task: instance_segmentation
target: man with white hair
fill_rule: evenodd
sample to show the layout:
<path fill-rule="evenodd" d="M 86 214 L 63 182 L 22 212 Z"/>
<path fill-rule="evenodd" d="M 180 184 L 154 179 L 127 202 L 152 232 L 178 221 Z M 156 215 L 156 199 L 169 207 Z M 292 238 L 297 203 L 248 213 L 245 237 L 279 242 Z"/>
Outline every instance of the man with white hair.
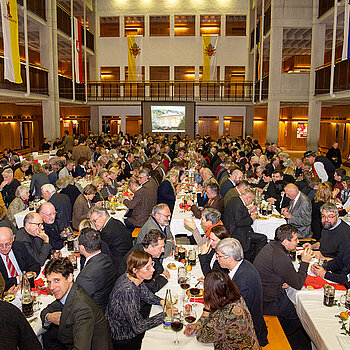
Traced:
<path fill-rule="evenodd" d="M 13 170 L 11 169 L 5 169 L 2 173 L 3 179 L 4 179 L 2 183 L 0 185 L 0 190 L 6 207 L 8 207 L 11 202 L 16 198 L 15 194 L 17 189 L 20 185 L 20 182 L 16 179 L 13 178 Z"/>
<path fill-rule="evenodd" d="M 267 328 L 263 316 L 263 305 L 262 286 L 261 279 L 258 272 L 252 263 L 244 259 L 244 255 L 242 247 L 239 241 L 234 238 L 226 238 L 221 240 L 216 247 L 216 257 L 221 267 L 230 271 L 229 276 L 236 285 L 240 292 L 251 314 L 254 325 L 260 346 L 264 346 L 268 344 L 267 337 Z"/>
<path fill-rule="evenodd" d="M 310 200 L 306 195 L 299 191 L 298 187 L 293 184 L 288 184 L 285 188 L 285 194 L 291 201 L 288 208 L 282 208 L 281 212 L 287 220 L 288 223 L 294 225 L 297 229 L 299 233 L 299 238 L 308 238 L 312 236 L 311 227 L 311 220 L 312 208 Z"/>
<path fill-rule="evenodd" d="M 70 199 L 67 195 L 56 192 L 55 187 L 51 184 L 46 184 L 41 187 L 42 196 L 44 200 L 53 204 L 56 210 L 56 215 L 60 233 L 64 234 L 64 230 L 66 227 L 70 227 L 70 225 L 72 214 L 72 207 Z"/>

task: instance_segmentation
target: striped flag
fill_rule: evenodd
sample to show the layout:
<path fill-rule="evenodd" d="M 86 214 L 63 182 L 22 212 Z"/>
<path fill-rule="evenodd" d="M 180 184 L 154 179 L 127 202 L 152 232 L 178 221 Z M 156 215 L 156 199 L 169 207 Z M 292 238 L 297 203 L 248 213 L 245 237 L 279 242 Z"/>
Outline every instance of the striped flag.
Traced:
<path fill-rule="evenodd" d="M 346 59 L 350 58 L 350 44 L 349 42 L 350 38 L 349 33 L 350 29 L 349 25 L 349 15 L 350 7 L 349 0 L 345 0 L 344 22 L 344 34 L 343 43 L 342 60 L 346 60 Z"/>
<path fill-rule="evenodd" d="M 75 79 L 76 83 L 80 84 L 83 82 L 82 73 L 82 65 L 81 36 L 81 24 L 78 18 L 74 17 L 74 38 L 75 50 L 74 54 L 75 74 Z"/>
<path fill-rule="evenodd" d="M 17 4 L 17 0 L 1 0 L 2 27 L 3 31 L 4 53 L 4 78 L 14 83 L 20 84 L 24 81 L 22 81 L 20 66 L 19 44 L 18 35 L 18 27 Z"/>
<path fill-rule="evenodd" d="M 203 82 L 217 81 L 217 64 L 216 55 L 218 38 L 218 34 L 202 34 L 203 48 Z"/>
<path fill-rule="evenodd" d="M 141 48 L 142 40 L 143 36 L 139 35 L 128 35 L 127 37 L 128 59 L 128 81 L 130 82 L 134 82 L 142 80 L 141 54 Z"/>

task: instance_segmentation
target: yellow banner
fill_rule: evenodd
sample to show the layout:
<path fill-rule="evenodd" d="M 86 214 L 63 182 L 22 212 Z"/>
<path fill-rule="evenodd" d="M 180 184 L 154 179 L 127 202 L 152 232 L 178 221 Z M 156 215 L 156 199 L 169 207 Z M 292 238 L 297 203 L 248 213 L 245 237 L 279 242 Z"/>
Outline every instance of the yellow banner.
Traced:
<path fill-rule="evenodd" d="M 17 0 L 1 0 L 2 24 L 3 30 L 4 52 L 4 78 L 12 82 L 21 84 L 23 82 L 21 77 L 20 70 L 20 57 L 19 53 L 18 30 Z"/>
<path fill-rule="evenodd" d="M 216 76 L 216 52 L 217 42 L 218 36 L 216 35 L 208 34 L 204 34 L 202 35 L 203 47 L 203 82 L 205 82 L 216 81 L 217 77 Z"/>
<path fill-rule="evenodd" d="M 141 44 L 142 36 L 138 35 L 129 35 L 127 36 L 128 58 L 128 81 L 130 82 L 134 82 L 140 80 L 141 80 L 142 75 L 141 68 Z"/>

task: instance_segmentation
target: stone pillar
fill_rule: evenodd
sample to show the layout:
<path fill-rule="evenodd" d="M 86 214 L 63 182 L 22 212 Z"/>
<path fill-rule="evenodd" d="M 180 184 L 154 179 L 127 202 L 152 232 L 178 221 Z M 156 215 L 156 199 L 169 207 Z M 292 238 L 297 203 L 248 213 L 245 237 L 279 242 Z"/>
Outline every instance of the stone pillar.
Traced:
<path fill-rule="evenodd" d="M 247 106 L 246 109 L 246 113 L 244 127 L 244 136 L 245 138 L 248 134 L 249 135 L 253 137 L 253 133 L 254 117 L 254 106 Z"/>
<path fill-rule="evenodd" d="M 53 142 L 56 137 L 60 137 L 60 121 L 59 98 L 58 69 L 57 32 L 57 20 L 56 1 L 48 0 L 46 12 L 47 18 L 47 26 L 40 26 L 40 58 L 42 66 L 48 69 L 48 87 L 49 95 L 48 99 L 42 102 L 43 126 L 43 135 Z"/>
<path fill-rule="evenodd" d="M 321 102 L 316 100 L 314 96 L 315 90 L 315 76 L 316 78 L 315 68 L 323 64 L 325 36 L 325 24 L 317 24 L 318 8 L 318 0 L 313 0 L 313 17 L 311 49 L 311 61 L 310 74 L 309 93 L 308 116 L 308 121 L 307 144 L 306 149 L 309 150 L 318 151 L 320 130 L 321 110 L 322 105 Z"/>
<path fill-rule="evenodd" d="M 219 115 L 219 126 L 218 128 L 219 136 L 222 136 L 224 133 L 224 117 L 223 115 Z"/>
<path fill-rule="evenodd" d="M 121 130 L 123 133 L 124 135 L 126 132 L 126 117 L 123 113 L 123 115 L 121 115 Z"/>
<path fill-rule="evenodd" d="M 91 106 L 90 109 L 90 124 L 91 132 L 94 134 L 100 135 L 102 131 L 102 115 L 100 115 L 100 111 L 98 106 Z"/>
<path fill-rule="evenodd" d="M 282 60 L 283 30 L 283 12 L 284 6 L 277 0 L 271 2 L 271 29 L 270 33 L 269 74 L 269 90 L 268 97 L 267 120 L 267 133 L 266 141 L 271 143 L 272 142 L 278 144 L 279 116 L 280 118 L 280 94 L 281 82 Z"/>

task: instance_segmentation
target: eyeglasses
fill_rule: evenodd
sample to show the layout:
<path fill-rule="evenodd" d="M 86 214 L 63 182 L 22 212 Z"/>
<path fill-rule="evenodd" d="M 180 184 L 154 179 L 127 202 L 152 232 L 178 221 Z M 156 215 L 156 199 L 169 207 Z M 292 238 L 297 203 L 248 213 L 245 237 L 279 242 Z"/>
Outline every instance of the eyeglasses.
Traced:
<path fill-rule="evenodd" d="M 162 213 L 158 213 L 161 215 L 169 219 L 171 218 L 171 215 L 167 215 Z"/>
<path fill-rule="evenodd" d="M 144 270 L 149 271 L 155 268 L 154 267 L 155 262 L 153 261 L 152 260 L 152 265 L 150 265 L 146 267 L 146 266 L 141 268 L 141 270 Z"/>
<path fill-rule="evenodd" d="M 216 253 L 216 259 L 220 260 L 218 259 L 223 258 L 225 259 L 229 257 L 228 256 L 222 255 L 218 255 L 220 254 Z"/>
<path fill-rule="evenodd" d="M 321 215 L 321 218 L 326 219 L 333 219 L 337 217 L 337 215 L 331 215 L 327 216 L 325 215 Z"/>
<path fill-rule="evenodd" d="M 43 223 L 39 223 L 29 222 L 29 224 L 31 224 L 39 226 L 43 226 Z"/>

